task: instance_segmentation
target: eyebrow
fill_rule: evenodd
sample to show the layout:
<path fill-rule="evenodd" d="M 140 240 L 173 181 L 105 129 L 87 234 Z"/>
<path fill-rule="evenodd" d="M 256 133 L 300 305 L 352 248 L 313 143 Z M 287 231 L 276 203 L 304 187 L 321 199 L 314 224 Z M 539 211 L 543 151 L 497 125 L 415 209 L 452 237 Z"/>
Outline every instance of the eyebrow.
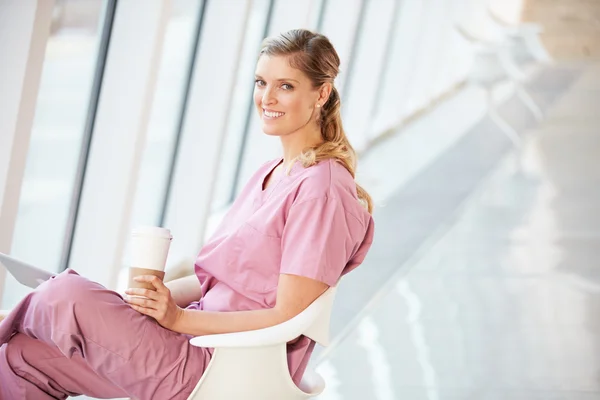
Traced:
<path fill-rule="evenodd" d="M 297 83 L 301 83 L 299 81 L 291 78 L 283 78 L 279 79 L 276 79 L 276 81 L 293 81 Z M 259 75 L 255 75 L 255 78 L 262 79 L 264 79 Z"/>

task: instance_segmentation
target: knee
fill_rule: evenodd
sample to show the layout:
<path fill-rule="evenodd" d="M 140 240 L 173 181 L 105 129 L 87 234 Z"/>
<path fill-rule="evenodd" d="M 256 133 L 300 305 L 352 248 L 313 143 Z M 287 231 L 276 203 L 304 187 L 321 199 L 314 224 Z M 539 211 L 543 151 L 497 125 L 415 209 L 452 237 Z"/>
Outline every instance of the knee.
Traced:
<path fill-rule="evenodd" d="M 40 341 L 19 333 L 17 333 L 6 343 L 0 347 L 0 400 L 4 399 L 64 399 L 68 396 L 61 390 L 56 388 L 47 372 L 51 365 L 50 360 L 55 360 L 60 357 L 64 357 L 56 347 L 46 345 Z"/>
<path fill-rule="evenodd" d="M 18 333 L 13 335 L 9 341 L 3 345 L 4 355 L 5 359 L 11 364 L 18 360 L 20 361 L 22 358 L 22 354 L 23 350 L 27 348 L 26 344 L 27 338 L 25 335 Z"/>
<path fill-rule="evenodd" d="M 59 306 L 66 303 L 80 303 L 90 299 L 90 289 L 101 286 L 81 276 L 71 269 L 67 269 L 44 283 L 38 287 L 38 300 L 44 302 L 49 305 Z"/>
<path fill-rule="evenodd" d="M 21 378 L 17 376 L 15 371 L 20 365 L 20 351 L 14 349 L 15 346 L 5 343 L 0 346 L 0 400 L 5 399 L 12 399 L 25 398 L 20 382 Z"/>
<path fill-rule="evenodd" d="M 0 355 L 6 365 L 10 366 L 13 371 L 21 369 L 25 364 L 26 354 L 28 350 L 36 347 L 32 340 L 25 335 L 18 333 L 11 337 L 11 338 L 8 342 L 4 343 L 0 349 Z"/>

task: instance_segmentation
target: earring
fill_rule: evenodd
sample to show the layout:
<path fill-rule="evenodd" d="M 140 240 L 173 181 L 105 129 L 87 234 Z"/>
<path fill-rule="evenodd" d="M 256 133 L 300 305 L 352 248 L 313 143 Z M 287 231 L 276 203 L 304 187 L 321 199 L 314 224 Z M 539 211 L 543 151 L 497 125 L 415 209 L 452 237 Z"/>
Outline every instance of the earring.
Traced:
<path fill-rule="evenodd" d="M 316 106 L 317 108 L 321 107 L 321 104 L 317 103 Z"/>

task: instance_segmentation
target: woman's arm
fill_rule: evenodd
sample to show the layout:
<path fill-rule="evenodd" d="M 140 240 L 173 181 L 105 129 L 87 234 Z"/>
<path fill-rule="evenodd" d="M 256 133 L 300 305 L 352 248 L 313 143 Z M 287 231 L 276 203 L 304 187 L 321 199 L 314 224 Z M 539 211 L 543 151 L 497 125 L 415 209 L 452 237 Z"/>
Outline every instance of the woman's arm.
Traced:
<path fill-rule="evenodd" d="M 153 283 L 157 291 L 142 289 L 129 289 L 125 292 L 130 295 L 144 296 L 148 299 L 133 297 L 125 299 L 135 310 L 155 318 L 161 326 L 174 331 L 195 336 L 214 334 L 246 331 L 260 329 L 276 325 L 286 321 L 296 316 L 327 290 L 328 285 L 322 282 L 301 276 L 281 274 L 279 278 L 276 305 L 271 309 L 230 312 L 210 312 L 198 310 L 181 309 L 175 304 L 174 297 L 168 288 L 157 278 L 153 276 L 139 276 L 136 280 Z"/>
<path fill-rule="evenodd" d="M 170 290 L 172 298 L 173 298 L 178 307 L 187 307 L 191 302 L 200 300 L 202 293 L 200 283 L 196 275 L 192 275 L 183 277 L 165 283 L 165 286 Z"/>
<path fill-rule="evenodd" d="M 195 336 L 253 330 L 269 327 L 282 323 L 296 316 L 327 290 L 328 286 L 322 282 L 301 276 L 281 274 L 279 280 L 276 303 L 275 307 L 271 309 L 231 312 L 210 312 L 195 310 L 184 310 L 174 324 L 172 330 Z"/>

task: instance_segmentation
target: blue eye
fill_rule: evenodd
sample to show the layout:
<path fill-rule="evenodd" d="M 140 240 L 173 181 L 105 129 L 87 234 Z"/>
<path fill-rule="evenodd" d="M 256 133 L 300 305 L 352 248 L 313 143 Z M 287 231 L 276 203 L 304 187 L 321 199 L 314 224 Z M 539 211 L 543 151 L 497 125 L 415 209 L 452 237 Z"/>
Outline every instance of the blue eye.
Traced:
<path fill-rule="evenodd" d="M 255 81 L 255 85 L 260 87 L 265 85 L 265 82 L 263 80 L 257 79 Z"/>
<path fill-rule="evenodd" d="M 293 88 L 294 87 L 288 84 L 283 84 L 282 87 L 285 90 L 292 90 Z"/>

